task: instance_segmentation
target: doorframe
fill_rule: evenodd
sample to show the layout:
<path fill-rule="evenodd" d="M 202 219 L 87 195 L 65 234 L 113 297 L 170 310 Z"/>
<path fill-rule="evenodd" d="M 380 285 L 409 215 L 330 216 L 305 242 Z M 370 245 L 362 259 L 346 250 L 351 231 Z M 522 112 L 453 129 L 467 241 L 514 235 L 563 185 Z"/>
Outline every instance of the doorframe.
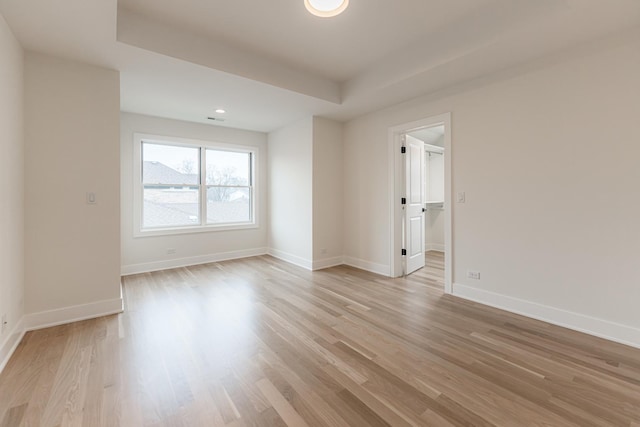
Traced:
<path fill-rule="evenodd" d="M 402 140 L 401 136 L 406 133 L 420 128 L 444 125 L 445 129 L 444 137 L 445 159 L 445 197 L 444 204 L 445 226 L 445 283 L 444 292 L 452 295 L 452 269 L 453 265 L 452 228 L 452 163 L 451 112 L 442 114 L 395 126 L 388 128 L 389 211 L 390 217 L 390 248 L 389 261 L 391 277 L 398 277 L 402 275 L 403 260 L 401 255 L 402 243 L 402 224 L 403 214 L 400 197 L 404 197 L 404 181 L 403 174 L 404 166 L 401 152 Z"/>

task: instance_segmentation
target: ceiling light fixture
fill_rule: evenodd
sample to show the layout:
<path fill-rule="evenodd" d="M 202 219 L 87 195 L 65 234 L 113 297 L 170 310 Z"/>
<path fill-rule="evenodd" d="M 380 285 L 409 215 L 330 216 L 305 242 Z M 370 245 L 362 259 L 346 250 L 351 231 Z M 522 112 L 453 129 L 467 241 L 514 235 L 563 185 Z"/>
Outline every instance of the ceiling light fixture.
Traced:
<path fill-rule="evenodd" d="M 304 0 L 305 6 L 309 12 L 316 16 L 321 17 L 332 17 L 337 15 L 343 12 L 348 6 L 350 0 Z"/>
<path fill-rule="evenodd" d="M 226 113 L 226 110 L 222 109 L 216 109 L 215 112 L 219 114 L 223 114 Z"/>

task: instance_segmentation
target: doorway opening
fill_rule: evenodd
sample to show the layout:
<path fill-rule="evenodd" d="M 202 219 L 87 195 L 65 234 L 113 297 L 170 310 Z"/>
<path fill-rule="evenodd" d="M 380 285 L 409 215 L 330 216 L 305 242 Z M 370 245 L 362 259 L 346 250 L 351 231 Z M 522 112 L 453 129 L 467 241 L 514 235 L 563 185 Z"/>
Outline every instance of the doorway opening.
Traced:
<path fill-rule="evenodd" d="M 390 261 L 392 277 L 404 276 L 422 268 L 432 269 L 436 273 L 444 268 L 444 293 L 452 293 L 452 264 L 451 201 L 451 137 L 450 114 L 444 114 L 390 128 L 389 133 L 390 166 L 390 196 L 391 236 Z"/>

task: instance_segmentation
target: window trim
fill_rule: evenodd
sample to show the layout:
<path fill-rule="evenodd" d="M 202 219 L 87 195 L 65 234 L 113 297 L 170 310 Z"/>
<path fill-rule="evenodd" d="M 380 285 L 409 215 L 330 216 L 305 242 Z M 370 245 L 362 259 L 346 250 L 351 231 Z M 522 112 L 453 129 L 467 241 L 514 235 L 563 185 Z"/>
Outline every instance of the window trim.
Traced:
<path fill-rule="evenodd" d="M 224 231 L 254 229 L 259 228 L 259 214 L 258 209 L 261 183 L 258 176 L 259 147 L 246 145 L 226 143 L 186 138 L 140 133 L 134 133 L 133 144 L 133 238 Z M 144 186 L 142 182 L 142 142 L 164 145 L 188 147 L 201 149 L 200 158 L 200 176 L 199 191 L 201 224 L 190 226 L 177 226 L 147 229 L 142 229 L 143 219 L 143 192 Z M 252 222 L 221 224 L 207 224 L 205 205 L 207 199 L 202 199 L 203 188 L 206 197 L 206 161 L 202 151 L 208 149 L 250 153 L 252 158 L 250 170 L 250 177 L 252 181 L 249 186 L 252 194 L 251 207 Z"/>

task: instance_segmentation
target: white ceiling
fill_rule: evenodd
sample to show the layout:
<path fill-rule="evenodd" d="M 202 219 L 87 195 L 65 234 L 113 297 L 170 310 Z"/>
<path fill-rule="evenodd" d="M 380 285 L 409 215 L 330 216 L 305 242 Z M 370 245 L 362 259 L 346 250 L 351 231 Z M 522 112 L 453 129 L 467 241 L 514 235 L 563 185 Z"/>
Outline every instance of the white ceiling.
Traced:
<path fill-rule="evenodd" d="M 466 14 L 491 2 L 486 0 L 430 1 L 367 0 L 353 1 L 343 14 L 332 19 L 320 19 L 307 12 L 302 0 L 271 0 L 267 1 L 245 0 L 223 1 L 191 0 L 186 4 L 172 0 L 121 0 L 119 6 L 145 15 L 158 21 L 185 28 L 215 40 L 222 40 L 235 47 L 264 56 L 330 80 L 342 82 L 355 77 L 399 47 L 404 47 L 449 22 L 459 19 Z"/>
<path fill-rule="evenodd" d="M 367 112 L 499 72 L 598 39 L 640 26 L 640 0 L 352 0 L 345 14 L 327 20 L 307 14 L 302 0 L 180 0 L 68 0 L 0 0 L 0 11 L 25 48 L 121 70 L 121 108 L 127 111 L 206 123 L 217 107 L 228 110 L 222 125 L 268 132 L 312 113 L 344 121 Z"/>
<path fill-rule="evenodd" d="M 423 128 L 406 133 L 428 144 L 437 146 L 444 147 L 444 135 L 445 129 L 443 125 Z"/>

